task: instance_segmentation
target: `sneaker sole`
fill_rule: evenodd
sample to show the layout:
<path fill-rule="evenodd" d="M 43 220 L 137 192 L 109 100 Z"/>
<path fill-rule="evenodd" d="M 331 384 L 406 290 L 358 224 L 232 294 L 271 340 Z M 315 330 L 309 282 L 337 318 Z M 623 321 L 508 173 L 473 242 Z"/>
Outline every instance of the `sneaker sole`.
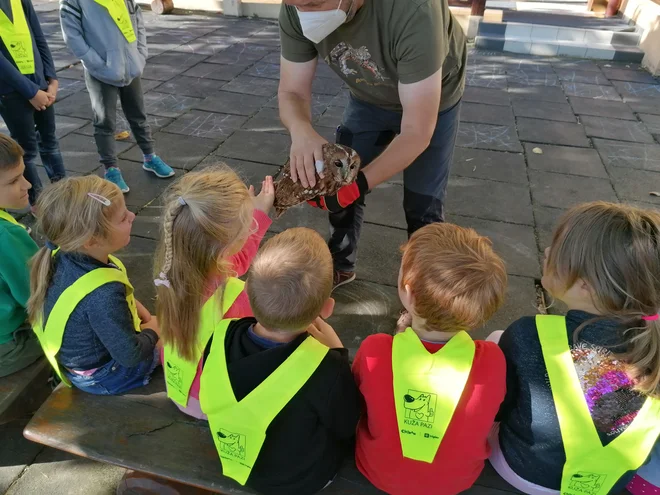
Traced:
<path fill-rule="evenodd" d="M 167 175 L 161 175 L 157 173 L 154 169 L 149 168 L 144 165 L 142 166 L 143 170 L 150 172 L 157 176 L 159 178 L 169 178 L 175 175 L 175 174 L 174 170 L 171 174 Z"/>
<path fill-rule="evenodd" d="M 356 276 L 354 273 L 353 276 L 347 279 L 340 282 L 334 286 L 332 290 L 338 289 L 337 288 L 352 282 L 355 281 L 356 277 Z"/>

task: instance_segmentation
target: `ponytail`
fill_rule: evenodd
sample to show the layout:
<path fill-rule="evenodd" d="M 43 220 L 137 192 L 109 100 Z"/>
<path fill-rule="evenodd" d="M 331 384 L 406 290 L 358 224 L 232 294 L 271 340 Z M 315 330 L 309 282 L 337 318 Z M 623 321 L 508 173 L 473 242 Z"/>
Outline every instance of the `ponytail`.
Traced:
<path fill-rule="evenodd" d="M 627 352 L 619 356 L 627 365 L 629 369 L 629 373 L 635 381 L 635 389 L 641 393 L 658 398 L 660 398 L 660 319 L 650 321 L 643 321 L 643 326 L 630 328 L 624 333 L 629 341 L 629 348 Z"/>
<path fill-rule="evenodd" d="M 30 290 L 31 294 L 27 303 L 28 319 L 33 326 L 42 319 L 47 290 L 50 284 L 52 275 L 52 251 L 46 247 L 42 247 L 31 259 L 30 284 Z"/>

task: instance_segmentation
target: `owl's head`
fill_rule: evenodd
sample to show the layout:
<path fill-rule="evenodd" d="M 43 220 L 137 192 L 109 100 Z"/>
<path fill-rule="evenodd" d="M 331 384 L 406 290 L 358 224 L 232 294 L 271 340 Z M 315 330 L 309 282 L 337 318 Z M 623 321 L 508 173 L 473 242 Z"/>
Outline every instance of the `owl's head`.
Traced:
<path fill-rule="evenodd" d="M 323 145 L 323 155 L 325 166 L 325 173 L 332 175 L 335 182 L 345 185 L 353 183 L 356 178 L 360 168 L 360 158 L 356 151 L 346 146 L 337 144 L 328 144 Z"/>

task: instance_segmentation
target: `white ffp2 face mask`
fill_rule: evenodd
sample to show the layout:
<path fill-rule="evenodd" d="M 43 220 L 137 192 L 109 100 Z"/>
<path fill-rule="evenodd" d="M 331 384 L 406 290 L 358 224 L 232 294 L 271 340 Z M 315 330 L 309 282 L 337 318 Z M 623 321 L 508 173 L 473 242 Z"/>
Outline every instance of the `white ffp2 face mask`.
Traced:
<path fill-rule="evenodd" d="M 329 35 L 343 24 L 347 20 L 347 15 L 344 11 L 340 9 L 341 5 L 341 0 L 336 10 L 328 11 L 310 11 L 302 12 L 298 9 L 298 14 L 301 26 L 304 36 L 314 43 L 318 44 Z"/>

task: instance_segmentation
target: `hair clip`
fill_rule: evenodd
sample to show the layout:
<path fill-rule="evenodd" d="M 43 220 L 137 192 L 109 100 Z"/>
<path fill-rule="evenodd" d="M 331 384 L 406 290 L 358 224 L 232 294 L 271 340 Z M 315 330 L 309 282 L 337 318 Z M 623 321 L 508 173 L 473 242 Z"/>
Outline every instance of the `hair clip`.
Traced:
<path fill-rule="evenodd" d="M 180 195 L 177 199 L 178 203 L 182 206 L 186 206 L 187 204 L 187 203 L 183 197 L 181 196 Z"/>
<path fill-rule="evenodd" d="M 87 195 L 91 198 L 97 201 L 103 205 L 107 207 L 107 206 L 111 206 L 111 201 L 106 198 L 103 196 L 94 193 L 88 192 Z"/>
<path fill-rule="evenodd" d="M 50 241 L 46 239 L 45 243 L 45 247 L 50 250 L 53 251 L 57 250 L 58 248 L 58 246 Z"/>
<path fill-rule="evenodd" d="M 160 272 L 159 274 L 159 278 L 155 279 L 154 280 L 154 284 L 156 287 L 161 286 L 168 287 L 166 288 L 171 288 L 170 282 L 167 278 L 166 274 L 164 272 Z"/>
<path fill-rule="evenodd" d="M 640 317 L 645 321 L 656 321 L 660 319 L 660 314 L 657 313 L 653 315 L 644 316 Z"/>

